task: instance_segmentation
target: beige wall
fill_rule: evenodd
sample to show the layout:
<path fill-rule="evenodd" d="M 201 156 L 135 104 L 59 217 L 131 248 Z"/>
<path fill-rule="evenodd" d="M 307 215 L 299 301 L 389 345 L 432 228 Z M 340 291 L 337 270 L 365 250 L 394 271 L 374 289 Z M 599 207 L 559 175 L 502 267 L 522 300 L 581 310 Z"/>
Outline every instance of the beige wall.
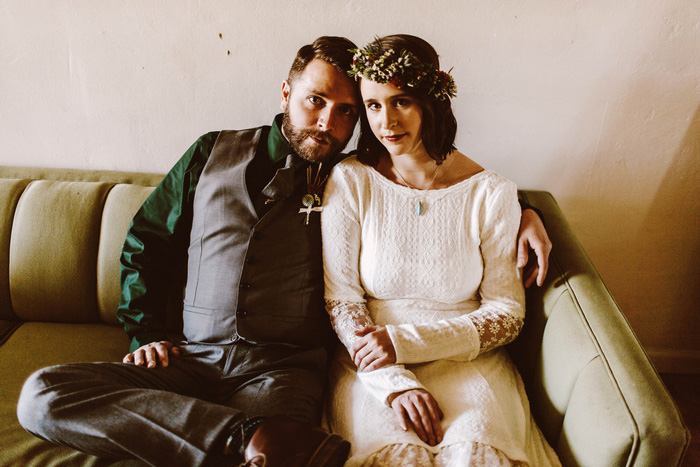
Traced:
<path fill-rule="evenodd" d="M 452 68 L 460 92 L 454 103 L 459 124 L 458 147 L 478 161 L 516 181 L 521 187 L 548 190 L 558 199 L 583 244 L 641 340 L 660 367 L 700 372 L 700 106 L 700 3 L 696 0 L 569 0 L 410 1 L 338 0 L 279 1 L 263 0 L 138 1 L 76 0 L 32 1 L 0 0 L 0 164 L 165 172 L 197 136 L 207 131 L 267 124 L 278 109 L 280 84 L 298 47 L 323 34 L 345 35 L 363 44 L 376 35 L 405 31 L 425 37 L 440 52 L 444 68 Z"/>

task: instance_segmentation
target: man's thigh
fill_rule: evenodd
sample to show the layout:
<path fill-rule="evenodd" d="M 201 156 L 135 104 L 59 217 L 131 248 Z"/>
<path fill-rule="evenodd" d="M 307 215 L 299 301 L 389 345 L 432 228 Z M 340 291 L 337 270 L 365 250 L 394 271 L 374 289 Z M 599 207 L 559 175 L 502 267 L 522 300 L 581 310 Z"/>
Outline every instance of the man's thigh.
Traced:
<path fill-rule="evenodd" d="M 238 347 L 227 376 L 223 378 L 219 396 L 222 404 L 241 410 L 249 417 L 282 414 L 317 425 L 320 421 L 326 386 L 326 352 L 323 348 L 303 351 L 281 348 L 261 347 L 248 349 Z"/>
<path fill-rule="evenodd" d="M 48 388 L 55 388 L 59 392 L 66 388 L 74 387 L 80 388 L 90 387 L 94 388 L 103 387 L 107 390 L 120 391 L 127 388 L 134 389 L 155 390 L 166 391 L 188 396 L 204 398 L 206 394 L 207 379 L 213 377 L 205 366 L 195 361 L 172 358 L 168 367 L 148 368 L 132 364 L 104 362 L 88 363 L 74 363 L 59 365 L 42 369 L 36 373 L 44 386 Z"/>

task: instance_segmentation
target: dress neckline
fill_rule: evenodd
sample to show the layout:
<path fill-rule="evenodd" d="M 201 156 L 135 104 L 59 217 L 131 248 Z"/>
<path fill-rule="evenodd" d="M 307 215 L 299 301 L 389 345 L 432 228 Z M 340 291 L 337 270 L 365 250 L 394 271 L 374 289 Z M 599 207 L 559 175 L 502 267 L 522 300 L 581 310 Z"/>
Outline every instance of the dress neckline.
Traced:
<path fill-rule="evenodd" d="M 396 183 L 388 179 L 375 168 L 369 165 L 361 164 L 366 166 L 374 178 L 378 179 L 380 183 L 389 187 L 406 193 L 417 194 L 424 196 L 443 194 L 460 188 L 486 176 L 487 175 L 492 173 L 492 171 L 488 169 L 484 169 L 461 181 L 447 187 L 434 189 L 423 189 L 425 190 L 410 187 Z"/>

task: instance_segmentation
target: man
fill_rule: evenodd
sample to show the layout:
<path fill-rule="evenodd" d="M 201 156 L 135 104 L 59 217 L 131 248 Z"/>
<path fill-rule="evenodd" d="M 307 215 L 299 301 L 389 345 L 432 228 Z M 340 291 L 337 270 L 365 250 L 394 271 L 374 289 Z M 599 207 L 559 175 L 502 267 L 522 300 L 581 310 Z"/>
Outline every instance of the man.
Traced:
<path fill-rule="evenodd" d="M 37 436 L 103 457 L 134 457 L 155 465 L 235 465 L 246 460 L 252 465 L 342 465 L 348 454 L 349 443 L 318 428 L 324 395 L 328 351 L 336 342 L 323 306 L 320 222 L 323 182 L 351 136 L 360 110 L 356 84 L 348 77 L 354 45 L 345 38 L 323 37 L 300 49 L 282 89 L 282 114 L 276 117 L 272 126 L 240 131 L 225 131 L 203 135 L 184 155 L 136 214 L 128 233 L 122 256 L 122 297 L 117 313 L 133 343 L 123 363 L 94 363 L 63 365 L 40 370 L 26 381 L 18 406 L 18 418 L 24 427 Z M 174 268 L 187 260 L 187 278 L 182 316 L 184 340 L 176 345 L 166 333 L 166 304 Z M 524 222 L 525 242 L 544 245 L 538 256 L 546 261 L 547 240 L 538 218 L 535 224 Z"/>

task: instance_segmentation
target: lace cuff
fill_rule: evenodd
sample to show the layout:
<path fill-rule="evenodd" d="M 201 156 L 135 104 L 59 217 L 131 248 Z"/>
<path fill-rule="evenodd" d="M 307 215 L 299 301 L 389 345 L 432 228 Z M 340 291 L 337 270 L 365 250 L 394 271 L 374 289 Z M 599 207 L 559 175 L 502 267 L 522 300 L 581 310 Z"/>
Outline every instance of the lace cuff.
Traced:
<path fill-rule="evenodd" d="M 354 332 L 373 324 L 364 302 L 348 302 L 336 300 L 326 300 L 326 310 L 330 317 L 333 328 L 341 341 L 346 348 L 351 351 L 353 345 L 359 338 Z"/>
<path fill-rule="evenodd" d="M 389 406 L 388 399 L 391 394 L 411 389 L 424 389 L 423 385 L 417 380 L 414 374 L 403 366 L 394 364 L 385 366 L 369 372 L 358 372 L 358 377 L 370 393 L 387 406 Z M 369 315 L 365 302 L 347 302 L 335 300 L 326 300 L 326 309 L 330 316 L 333 327 L 339 338 L 348 351 L 352 356 L 352 345 L 361 338 L 355 335 L 355 331 L 374 324 Z"/>
<path fill-rule="evenodd" d="M 498 347 L 512 342 L 519 334 L 523 326 L 524 322 L 522 317 L 501 311 L 491 309 L 489 310 L 481 310 L 469 315 L 479 334 L 480 342 L 480 346 L 479 355 Z"/>

